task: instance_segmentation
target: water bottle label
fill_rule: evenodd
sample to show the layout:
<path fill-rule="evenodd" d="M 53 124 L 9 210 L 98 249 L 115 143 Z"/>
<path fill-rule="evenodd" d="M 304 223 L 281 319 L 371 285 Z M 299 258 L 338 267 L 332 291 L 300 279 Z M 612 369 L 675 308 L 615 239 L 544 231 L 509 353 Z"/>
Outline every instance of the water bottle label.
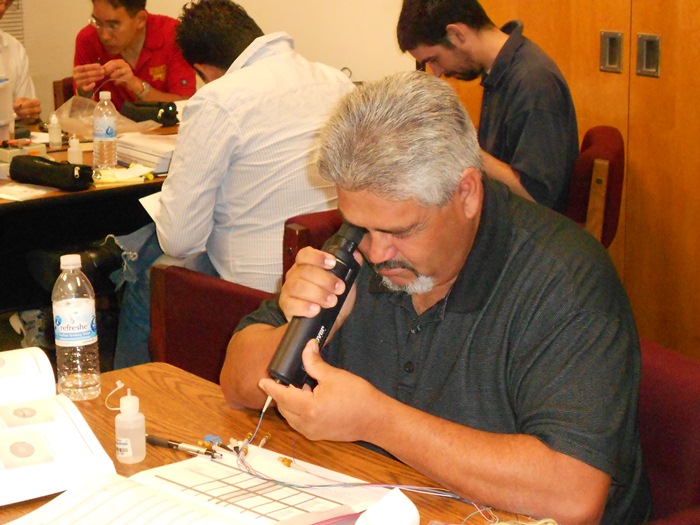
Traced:
<path fill-rule="evenodd" d="M 62 347 L 85 346 L 97 342 L 97 331 L 94 300 L 87 298 L 79 298 L 55 302 L 53 306 L 55 338 L 55 344 Z"/>
<path fill-rule="evenodd" d="M 114 117 L 102 116 L 94 119 L 93 139 L 112 139 L 116 138 L 116 120 Z"/>

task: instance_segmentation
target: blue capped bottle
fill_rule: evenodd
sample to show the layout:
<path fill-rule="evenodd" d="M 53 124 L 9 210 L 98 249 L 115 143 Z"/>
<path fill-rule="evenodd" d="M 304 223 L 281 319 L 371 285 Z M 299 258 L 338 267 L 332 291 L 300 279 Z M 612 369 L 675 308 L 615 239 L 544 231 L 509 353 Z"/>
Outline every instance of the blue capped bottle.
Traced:
<path fill-rule="evenodd" d="M 100 99 L 93 112 L 93 169 L 110 168 L 117 167 L 117 111 L 111 100 L 111 92 L 102 90 L 99 94 Z"/>
<path fill-rule="evenodd" d="M 56 352 L 57 358 L 58 392 L 64 394 L 72 400 L 84 400 L 93 399 L 100 395 L 101 385 L 94 289 L 81 269 L 81 259 L 79 254 L 70 254 L 61 256 L 60 263 L 62 272 L 55 283 L 52 294 Z"/>

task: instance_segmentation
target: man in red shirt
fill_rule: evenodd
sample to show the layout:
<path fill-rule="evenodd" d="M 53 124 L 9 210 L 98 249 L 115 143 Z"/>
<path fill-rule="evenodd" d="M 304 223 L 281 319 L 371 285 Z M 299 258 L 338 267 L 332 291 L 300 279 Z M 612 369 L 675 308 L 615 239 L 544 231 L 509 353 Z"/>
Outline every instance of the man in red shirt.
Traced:
<path fill-rule="evenodd" d="M 146 0 L 93 0 L 93 8 L 90 23 L 77 34 L 73 76 L 78 95 L 91 97 L 98 91 L 106 90 L 112 92 L 112 101 L 118 110 L 126 100 L 163 101 L 173 101 L 187 99 L 196 91 L 195 73 L 183 58 L 175 42 L 174 34 L 177 21 L 167 16 L 150 14 L 145 10 Z"/>

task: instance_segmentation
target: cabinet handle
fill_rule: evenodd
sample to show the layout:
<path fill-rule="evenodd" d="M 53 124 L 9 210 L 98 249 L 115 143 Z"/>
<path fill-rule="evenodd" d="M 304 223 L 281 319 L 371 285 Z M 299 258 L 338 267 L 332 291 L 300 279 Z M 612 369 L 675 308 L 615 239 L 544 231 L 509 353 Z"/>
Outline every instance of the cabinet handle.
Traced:
<path fill-rule="evenodd" d="M 636 73 L 641 76 L 660 77 L 660 51 L 661 37 L 658 35 L 644 34 L 637 34 L 637 62 Z"/>
<path fill-rule="evenodd" d="M 618 73 L 622 73 L 622 50 L 623 44 L 622 40 L 623 34 L 620 32 L 600 31 L 600 58 L 599 65 L 600 71 L 607 72 Z"/>

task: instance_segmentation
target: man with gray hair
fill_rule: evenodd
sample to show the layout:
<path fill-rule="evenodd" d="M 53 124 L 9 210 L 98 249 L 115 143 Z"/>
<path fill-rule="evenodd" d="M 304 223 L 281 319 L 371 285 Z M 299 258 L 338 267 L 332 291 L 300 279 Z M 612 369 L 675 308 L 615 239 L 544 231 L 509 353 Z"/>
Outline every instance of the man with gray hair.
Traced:
<path fill-rule="evenodd" d="M 345 96 L 322 131 L 318 160 L 319 172 L 337 185 L 339 209 L 347 222 L 367 230 L 355 256 L 362 266 L 322 353 L 313 339 L 302 353 L 305 370 L 318 384 L 291 389 L 270 379 L 266 370 L 292 316 L 312 317 L 336 304 L 346 285 L 329 271 L 336 259 L 312 247 L 300 251 L 277 300 L 267 302 L 240 323 L 230 343 L 221 378 L 222 391 L 231 407 L 261 408 L 269 394 L 291 426 L 311 440 L 362 441 L 382 449 L 466 499 L 505 510 L 572 523 L 638 524 L 649 516 L 650 499 L 643 471 L 636 416 L 640 362 L 638 338 L 628 300 L 612 263 L 600 244 L 568 219 L 509 192 L 505 184 L 483 176 L 475 132 L 468 115 L 448 85 L 425 73 L 411 71 L 368 84 Z"/>

